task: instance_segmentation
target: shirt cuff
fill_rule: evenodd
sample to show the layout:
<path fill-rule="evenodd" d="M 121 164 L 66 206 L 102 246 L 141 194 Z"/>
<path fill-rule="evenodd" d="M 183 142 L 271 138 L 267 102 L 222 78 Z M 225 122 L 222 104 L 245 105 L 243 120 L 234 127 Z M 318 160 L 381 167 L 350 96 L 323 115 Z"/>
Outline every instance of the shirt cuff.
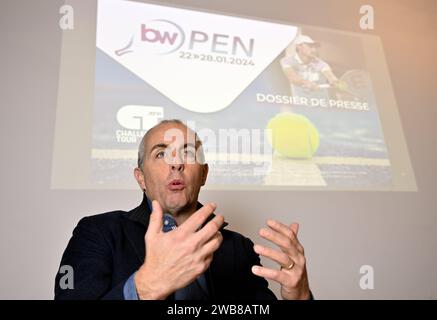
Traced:
<path fill-rule="evenodd" d="M 124 299 L 127 300 L 139 300 L 138 294 L 137 294 L 135 285 L 134 278 L 135 273 L 133 273 L 127 280 L 124 285 L 123 290 Z"/>

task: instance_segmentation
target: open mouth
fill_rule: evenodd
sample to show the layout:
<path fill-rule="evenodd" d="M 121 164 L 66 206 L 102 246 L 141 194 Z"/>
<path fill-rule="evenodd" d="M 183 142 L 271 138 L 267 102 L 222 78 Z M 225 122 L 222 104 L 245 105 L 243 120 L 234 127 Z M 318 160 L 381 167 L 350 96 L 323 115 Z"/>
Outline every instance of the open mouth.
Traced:
<path fill-rule="evenodd" d="M 170 181 L 170 183 L 168 185 L 169 190 L 174 191 L 176 191 L 181 190 L 185 188 L 185 185 L 183 181 L 179 179 L 177 179 Z"/>

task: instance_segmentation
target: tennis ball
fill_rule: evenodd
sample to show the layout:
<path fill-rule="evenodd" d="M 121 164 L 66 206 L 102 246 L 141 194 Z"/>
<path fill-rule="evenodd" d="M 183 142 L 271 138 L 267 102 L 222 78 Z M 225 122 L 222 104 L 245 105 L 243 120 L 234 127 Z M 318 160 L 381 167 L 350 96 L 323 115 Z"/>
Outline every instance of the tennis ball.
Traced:
<path fill-rule="evenodd" d="M 335 85 L 338 90 L 340 90 L 344 91 L 348 90 L 348 84 L 344 81 L 340 81 L 335 84 L 337 85 Z"/>
<path fill-rule="evenodd" d="M 317 150 L 319 145 L 319 133 L 315 126 L 305 116 L 291 113 L 280 113 L 268 121 L 267 129 L 269 129 L 269 139 L 272 146 L 278 153 L 284 156 L 292 158 L 302 158 L 307 159 L 312 157 Z"/>

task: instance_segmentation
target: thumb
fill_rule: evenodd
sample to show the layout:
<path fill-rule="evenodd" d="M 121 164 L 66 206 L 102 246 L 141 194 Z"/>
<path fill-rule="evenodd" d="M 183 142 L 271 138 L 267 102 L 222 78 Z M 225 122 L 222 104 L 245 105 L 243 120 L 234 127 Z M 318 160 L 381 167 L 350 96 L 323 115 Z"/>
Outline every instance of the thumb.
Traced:
<path fill-rule="evenodd" d="M 154 200 L 152 202 L 152 212 L 150 216 L 150 220 L 149 224 L 148 231 L 155 233 L 159 233 L 162 231 L 163 225 L 163 212 L 161 207 L 158 201 Z"/>

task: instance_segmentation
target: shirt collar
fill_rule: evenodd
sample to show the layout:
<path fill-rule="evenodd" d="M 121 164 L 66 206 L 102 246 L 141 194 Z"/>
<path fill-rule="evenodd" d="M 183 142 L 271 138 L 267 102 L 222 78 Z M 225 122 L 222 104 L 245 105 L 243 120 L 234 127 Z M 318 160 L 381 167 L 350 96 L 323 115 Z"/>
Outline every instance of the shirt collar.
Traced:
<path fill-rule="evenodd" d="M 164 213 L 163 220 L 163 231 L 166 232 L 177 228 L 177 224 L 175 220 L 172 215 L 168 213 Z M 142 204 L 146 203 L 147 205 L 147 212 L 149 215 L 152 211 L 152 201 L 147 197 L 145 192 L 143 196 L 143 200 Z M 215 217 L 215 213 L 212 213 L 206 220 L 202 226 L 202 227 Z M 199 202 L 197 202 L 197 210 L 204 206 Z M 225 222 L 224 222 L 220 230 L 221 230 L 229 224 Z"/>

